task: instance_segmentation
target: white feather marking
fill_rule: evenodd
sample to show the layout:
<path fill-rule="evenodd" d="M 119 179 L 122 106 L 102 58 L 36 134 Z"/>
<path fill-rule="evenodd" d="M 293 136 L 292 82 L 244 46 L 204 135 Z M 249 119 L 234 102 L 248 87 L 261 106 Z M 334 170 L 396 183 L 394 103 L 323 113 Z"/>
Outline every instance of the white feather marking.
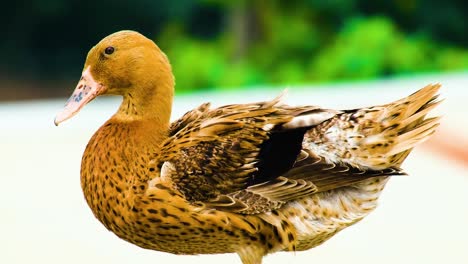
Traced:
<path fill-rule="evenodd" d="M 383 134 L 374 134 L 376 135 L 371 135 L 366 137 L 362 142 L 363 145 L 369 145 L 376 144 L 380 142 L 384 142 L 385 140 Z"/>
<path fill-rule="evenodd" d="M 274 124 L 267 124 L 265 125 L 264 125 L 262 129 L 265 131 L 270 131 L 274 126 Z"/>
<path fill-rule="evenodd" d="M 312 228 L 311 228 L 309 223 L 301 218 L 297 216 L 295 216 L 289 219 L 292 224 L 296 229 L 298 234 L 304 236 L 310 233 Z"/>
<path fill-rule="evenodd" d="M 296 116 L 291 121 L 284 124 L 283 123 L 283 127 L 287 129 L 291 129 L 303 127 L 307 127 L 317 125 L 335 116 L 335 113 L 329 112 L 327 112 L 323 111 L 325 112 L 312 113 L 312 114 Z"/>
<path fill-rule="evenodd" d="M 164 162 L 161 168 L 160 177 L 162 181 L 165 181 L 170 180 L 170 175 L 175 169 L 174 165 L 171 163 L 167 161 L 165 162 Z"/>

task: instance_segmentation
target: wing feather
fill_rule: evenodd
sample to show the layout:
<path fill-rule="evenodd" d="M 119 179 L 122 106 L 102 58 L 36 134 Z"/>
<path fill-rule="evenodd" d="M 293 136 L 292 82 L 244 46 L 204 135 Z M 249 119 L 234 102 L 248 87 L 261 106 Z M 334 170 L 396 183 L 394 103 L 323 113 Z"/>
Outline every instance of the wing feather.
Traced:
<path fill-rule="evenodd" d="M 300 161 L 290 170 L 285 174 L 273 180 L 251 186 L 243 190 L 233 193 L 227 195 L 238 202 L 244 204 L 246 207 L 235 207 L 220 206 L 219 203 L 210 205 L 216 208 L 244 214 L 257 214 L 277 209 L 289 201 L 302 198 L 319 192 L 323 192 L 355 184 L 372 177 L 383 176 L 407 175 L 400 168 L 390 168 L 382 170 L 371 170 L 356 168 L 346 164 L 337 164 L 329 163 L 324 159 L 309 152 L 307 158 Z M 252 197 L 256 197 L 256 201 L 252 201 Z"/>
<path fill-rule="evenodd" d="M 293 118 L 289 112 L 274 106 L 280 101 L 276 99 L 276 103 L 264 102 L 254 104 L 236 105 L 231 105 L 207 111 L 204 105 L 196 110 L 190 112 L 177 124 L 185 124 L 184 128 L 176 125 L 177 129 L 170 138 L 163 143 L 157 159 L 160 167 L 165 162 L 171 162 L 173 170 L 165 170 L 165 175 L 160 175 L 165 179 L 171 180 L 174 187 L 184 194 L 187 200 L 194 202 L 205 202 L 210 200 L 215 204 L 222 206 L 223 202 L 231 203 L 230 199 L 219 199 L 220 195 L 232 193 L 247 188 L 253 176 L 258 170 L 258 157 L 263 143 L 268 140 L 270 136 L 269 131 L 264 129 L 267 125 L 276 126 L 289 121 Z M 232 203 L 230 207 L 238 207 L 237 203 Z"/>
<path fill-rule="evenodd" d="M 425 118 L 426 114 L 440 103 L 435 95 L 440 85 L 430 85 L 410 96 L 390 104 L 360 109 L 341 111 L 322 109 L 314 106 L 292 107 L 281 104 L 282 95 L 271 101 L 240 105 L 230 105 L 210 110 L 208 104 L 204 104 L 186 114 L 171 125 L 170 137 L 163 143 L 156 159 L 160 170 L 160 177 L 164 180 L 171 181 L 175 189 L 181 192 L 189 202 L 202 203 L 209 208 L 244 214 L 258 214 L 278 209 L 287 202 L 317 193 L 350 186 L 373 177 L 385 176 L 406 175 L 399 167 L 411 148 L 432 134 L 438 123 L 438 118 Z"/>

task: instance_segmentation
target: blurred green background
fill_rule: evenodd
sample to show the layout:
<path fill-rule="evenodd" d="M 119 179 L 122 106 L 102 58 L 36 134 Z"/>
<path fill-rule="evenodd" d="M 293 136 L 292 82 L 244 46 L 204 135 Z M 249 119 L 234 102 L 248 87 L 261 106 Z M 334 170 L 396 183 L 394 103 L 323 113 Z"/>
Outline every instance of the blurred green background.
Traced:
<path fill-rule="evenodd" d="M 138 31 L 153 39 L 168 55 L 172 63 L 179 93 L 203 89 L 232 89 L 243 87 L 266 85 L 278 86 L 381 78 L 420 73 L 463 71 L 468 70 L 468 2 L 463 0 L 447 1 L 425 0 L 335 0 L 247 1 L 191 0 L 165 1 L 143 0 L 104 0 L 100 1 L 82 0 L 30 0 L 26 1 L 7 1 L 2 3 L 2 36 L 0 40 L 0 100 L 11 100 L 68 96 L 80 74 L 88 50 L 103 37 L 118 30 L 131 29 Z"/>

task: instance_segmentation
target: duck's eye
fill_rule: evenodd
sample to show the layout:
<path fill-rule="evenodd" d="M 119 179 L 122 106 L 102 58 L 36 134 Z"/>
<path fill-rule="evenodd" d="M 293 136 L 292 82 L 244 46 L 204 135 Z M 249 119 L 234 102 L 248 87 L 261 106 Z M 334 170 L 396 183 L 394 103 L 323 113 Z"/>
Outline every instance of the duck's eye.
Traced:
<path fill-rule="evenodd" d="M 114 51 L 114 47 L 110 46 L 105 49 L 105 54 L 109 55 L 113 53 Z"/>

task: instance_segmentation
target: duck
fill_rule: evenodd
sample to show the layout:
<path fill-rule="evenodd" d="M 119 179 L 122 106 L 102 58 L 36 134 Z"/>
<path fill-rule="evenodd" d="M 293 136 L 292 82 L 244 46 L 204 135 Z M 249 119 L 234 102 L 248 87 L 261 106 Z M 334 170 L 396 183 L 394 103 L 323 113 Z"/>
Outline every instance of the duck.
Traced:
<path fill-rule="evenodd" d="M 387 104 L 348 110 L 334 110 L 311 105 L 293 106 L 284 103 L 284 93 L 269 101 L 211 107 L 208 102 L 188 112 L 174 122 L 170 122 L 175 83 L 169 59 L 152 40 L 135 31 L 123 30 L 106 37 L 89 50 L 78 84 L 62 110 L 57 114 L 54 121 L 57 125 L 72 117 L 96 97 L 103 95 L 120 95 L 123 99 L 117 112 L 98 129 L 87 144 L 81 163 L 81 185 L 85 199 L 95 217 L 110 231 L 122 239 L 143 248 L 181 255 L 237 253 L 244 264 L 260 264 L 265 255 L 281 251 L 303 251 L 318 246 L 342 230 L 360 221 L 376 208 L 378 199 L 391 176 L 407 175 L 400 166 L 413 148 L 429 138 L 439 125 L 439 117 L 427 117 L 428 113 L 442 101 L 438 99 L 439 84 L 431 84 L 404 98 Z"/>

